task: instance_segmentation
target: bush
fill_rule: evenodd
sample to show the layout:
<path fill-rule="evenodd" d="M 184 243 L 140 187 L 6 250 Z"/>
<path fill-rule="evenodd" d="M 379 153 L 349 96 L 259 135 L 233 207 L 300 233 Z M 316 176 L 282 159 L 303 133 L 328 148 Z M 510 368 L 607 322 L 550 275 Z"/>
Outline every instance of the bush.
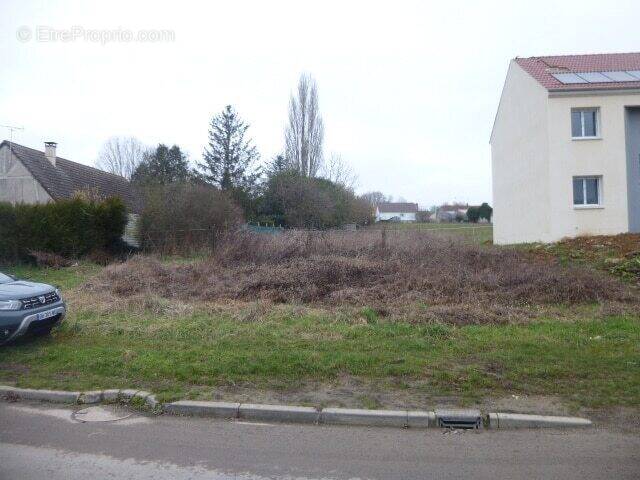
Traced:
<path fill-rule="evenodd" d="M 32 205 L 19 204 L 14 206 L 7 203 L 0 204 L 0 259 L 7 261 L 15 261 L 28 259 L 32 251 L 51 253 L 67 257 L 76 257 L 84 255 L 96 248 L 109 249 L 118 242 L 124 231 L 127 221 L 126 207 L 120 199 L 112 198 L 99 202 L 74 198 L 53 203 Z"/>
<path fill-rule="evenodd" d="M 183 253 L 193 249 L 212 246 L 218 233 L 239 226 L 243 220 L 240 208 L 236 206 L 227 194 L 212 186 L 182 183 L 178 184 L 148 186 L 145 191 L 145 208 L 139 221 L 139 232 L 142 249 L 160 251 L 164 253 Z"/>
<path fill-rule="evenodd" d="M 272 176 L 267 183 L 261 206 L 262 218 L 281 226 L 303 228 L 316 228 L 320 229 L 340 226 L 351 223 L 362 225 L 372 222 L 373 211 L 370 205 L 366 200 L 356 197 L 353 192 L 340 185 L 326 179 L 305 177 L 291 171 L 286 171 Z"/>

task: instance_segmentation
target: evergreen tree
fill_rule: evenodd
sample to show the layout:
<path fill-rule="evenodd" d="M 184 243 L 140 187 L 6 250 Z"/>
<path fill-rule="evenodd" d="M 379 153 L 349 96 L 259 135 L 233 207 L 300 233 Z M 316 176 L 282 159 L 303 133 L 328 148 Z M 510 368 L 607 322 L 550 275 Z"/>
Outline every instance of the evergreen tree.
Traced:
<path fill-rule="evenodd" d="M 250 196 L 260 175 L 259 171 L 254 168 L 254 164 L 259 158 L 259 154 L 256 148 L 246 136 L 249 125 L 242 120 L 232 106 L 228 105 L 218 114 L 212 118 L 209 130 L 209 141 L 203 155 L 203 162 L 198 166 L 202 169 L 204 178 L 224 191 L 231 191 L 235 195 Z"/>
<path fill-rule="evenodd" d="M 490 222 L 491 220 L 493 209 L 485 202 L 486 203 L 482 203 L 478 209 L 479 214 L 479 218 L 483 218 L 487 220 L 487 222 Z"/>
<path fill-rule="evenodd" d="M 132 181 L 139 184 L 158 184 L 165 185 L 178 182 L 183 182 L 192 178 L 192 173 L 189 167 L 188 160 L 177 145 L 174 145 L 170 148 L 163 144 L 159 144 L 155 151 L 147 152 L 139 166 L 137 167 L 132 176 Z"/>
<path fill-rule="evenodd" d="M 266 175 L 270 178 L 279 174 L 283 172 L 292 170 L 291 166 L 283 154 L 279 154 L 274 156 L 268 164 L 266 168 Z"/>

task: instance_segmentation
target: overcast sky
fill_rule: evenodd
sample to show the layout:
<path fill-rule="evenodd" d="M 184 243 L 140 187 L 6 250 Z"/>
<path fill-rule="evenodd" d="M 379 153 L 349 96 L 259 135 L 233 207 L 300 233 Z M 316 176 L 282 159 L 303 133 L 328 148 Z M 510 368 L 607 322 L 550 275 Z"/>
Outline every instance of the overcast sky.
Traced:
<path fill-rule="evenodd" d="M 515 56 L 640 51 L 640 1 L 605 2 L 601 0 L 504 2 L 320 1 L 130 2 L 0 1 L 0 123 L 25 127 L 14 135 L 14 141 L 42 150 L 45 139 L 59 142 L 58 155 L 83 163 L 93 164 L 104 141 L 112 135 L 131 135 L 148 144 L 179 144 L 194 162 L 200 160 L 211 116 L 231 103 L 251 126 L 250 133 L 265 160 L 281 151 L 289 97 L 301 72 L 309 72 L 316 78 L 325 126 L 325 154 L 340 153 L 358 175 L 357 191 L 377 190 L 427 206 L 453 200 L 475 203 L 491 200 L 490 148 L 488 140 L 509 60 Z M 137 35 L 140 30 L 170 30 L 175 38 L 157 42 L 121 41 L 110 31 L 121 29 Z M 57 36 L 73 29 L 74 40 L 47 41 L 47 28 Z M 104 45 L 97 36 L 112 35 Z M 3 128 L 0 137 L 9 138 L 9 132 Z"/>

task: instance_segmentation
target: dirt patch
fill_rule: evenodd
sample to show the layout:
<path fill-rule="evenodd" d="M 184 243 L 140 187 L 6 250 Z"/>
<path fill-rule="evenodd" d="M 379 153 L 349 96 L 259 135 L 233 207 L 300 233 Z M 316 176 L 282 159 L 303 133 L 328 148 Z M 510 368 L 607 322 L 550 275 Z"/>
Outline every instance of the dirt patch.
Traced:
<path fill-rule="evenodd" d="M 507 323 L 523 316 L 524 311 L 540 305 L 615 304 L 621 309 L 636 308 L 639 303 L 638 296 L 629 286 L 603 273 L 588 268 L 563 266 L 549 258 L 541 259 L 522 251 L 488 246 L 475 246 L 459 241 L 408 231 L 394 234 L 392 239 L 387 238 L 385 232 L 288 232 L 276 236 L 242 232 L 227 237 L 220 242 L 213 256 L 190 263 L 164 263 L 154 258 L 139 256 L 121 264 L 109 266 L 86 286 L 94 292 L 107 292 L 122 298 L 145 296 L 184 301 L 266 300 L 275 303 L 368 307 L 382 313 L 420 303 L 428 307 L 419 315 L 414 315 L 415 321 L 439 321 L 456 324 Z"/>
<path fill-rule="evenodd" d="M 640 255 L 640 234 L 621 234 L 613 236 L 600 236 L 578 237 L 570 239 L 565 239 L 558 243 L 557 245 L 575 252 L 579 252 L 588 257 L 595 258 L 602 257 L 603 254 L 620 257 L 624 257 Z"/>
<path fill-rule="evenodd" d="M 591 266 L 635 284 L 640 284 L 640 234 L 621 234 L 613 236 L 594 236 L 565 239 L 557 243 L 548 245 L 535 245 L 529 251 L 539 258 L 558 259 L 564 262 Z"/>

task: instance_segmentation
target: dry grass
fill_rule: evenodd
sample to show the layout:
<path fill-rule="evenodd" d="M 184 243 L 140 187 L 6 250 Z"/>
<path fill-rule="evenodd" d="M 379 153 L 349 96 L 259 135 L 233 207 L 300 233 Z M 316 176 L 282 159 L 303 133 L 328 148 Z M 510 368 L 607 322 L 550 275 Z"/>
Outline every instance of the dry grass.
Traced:
<path fill-rule="evenodd" d="M 412 231 L 396 232 L 388 238 L 385 232 L 288 232 L 277 236 L 242 232 L 229 235 L 221 241 L 211 257 L 189 263 L 164 263 L 156 258 L 136 257 L 124 263 L 108 267 L 88 285 L 94 291 L 106 291 L 117 297 L 153 296 L 181 301 L 264 300 L 276 303 L 308 304 L 328 307 L 345 306 L 370 308 L 367 319 L 402 314 L 408 321 L 421 322 L 439 321 L 456 324 L 489 323 L 509 323 L 532 316 L 539 306 L 577 305 L 597 303 L 619 309 L 635 308 L 637 295 L 630 287 L 603 273 L 584 267 L 563 266 L 556 262 L 513 249 L 472 245 L 459 241 Z"/>

